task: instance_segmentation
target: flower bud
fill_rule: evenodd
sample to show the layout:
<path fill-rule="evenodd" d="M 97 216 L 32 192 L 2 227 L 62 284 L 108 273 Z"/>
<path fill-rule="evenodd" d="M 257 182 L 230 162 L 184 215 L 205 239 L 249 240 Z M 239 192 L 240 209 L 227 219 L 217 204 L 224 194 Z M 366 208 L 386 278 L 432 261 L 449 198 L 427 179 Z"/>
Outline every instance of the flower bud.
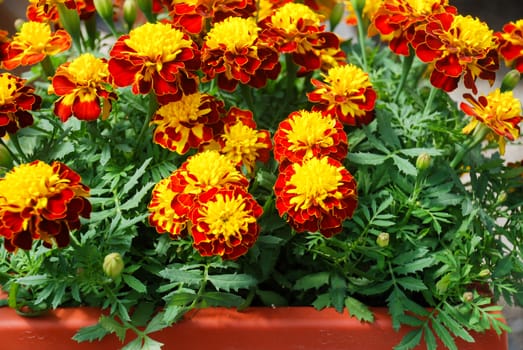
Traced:
<path fill-rule="evenodd" d="M 376 240 L 377 245 L 383 248 L 388 246 L 389 244 L 390 237 L 389 233 L 385 232 L 381 232 L 378 236 Z"/>
<path fill-rule="evenodd" d="M 509 91 L 513 90 L 516 87 L 520 80 L 520 76 L 521 76 L 518 70 L 514 69 L 507 72 L 502 81 L 500 89 L 502 92 Z"/>
<path fill-rule="evenodd" d="M 13 166 L 13 159 L 8 149 L 2 144 L 0 144 L 0 167 L 8 168 L 12 168 Z"/>
<path fill-rule="evenodd" d="M 111 277 L 113 279 L 119 276 L 122 272 L 124 267 L 124 263 L 122 257 L 119 253 L 111 253 L 107 255 L 106 255 L 104 259 L 103 266 L 103 270 L 107 276 Z"/>
<path fill-rule="evenodd" d="M 504 203 L 507 199 L 507 192 L 505 191 L 501 191 L 499 194 L 497 199 L 496 202 L 497 205 Z"/>
<path fill-rule="evenodd" d="M 416 168 L 421 171 L 425 170 L 429 168 L 431 164 L 431 156 L 427 153 L 422 153 L 417 157 L 416 164 Z"/>
<path fill-rule="evenodd" d="M 152 0 L 137 0 L 137 4 L 140 9 L 144 14 L 148 21 L 154 23 L 155 21 L 155 17 L 152 10 Z"/>
<path fill-rule="evenodd" d="M 353 5 L 354 10 L 359 12 L 361 14 L 364 8 L 366 0 L 351 0 L 351 1 Z"/>
<path fill-rule="evenodd" d="M 488 277 L 492 274 L 491 273 L 489 269 L 484 269 L 480 271 L 478 275 L 480 277 Z"/>
<path fill-rule="evenodd" d="M 463 301 L 465 302 L 469 302 L 473 301 L 474 297 L 474 294 L 471 292 L 464 292 L 462 296 Z"/>
<path fill-rule="evenodd" d="M 108 25 L 113 24 L 113 1 L 111 0 L 94 0 L 94 4 L 97 12 L 103 20 L 104 22 L 108 24 Z"/>
<path fill-rule="evenodd" d="M 330 30 L 333 31 L 337 26 L 339 24 L 345 13 L 345 6 L 344 2 L 337 2 L 334 6 L 331 12 L 329 20 L 330 24 Z"/>
<path fill-rule="evenodd" d="M 137 16 L 137 7 L 136 0 L 125 0 L 124 4 L 123 5 L 123 17 L 126 24 L 128 30 L 131 30 L 136 20 Z"/>
<path fill-rule="evenodd" d="M 71 37 L 74 43 L 78 46 L 81 41 L 81 37 L 80 18 L 77 9 L 71 9 L 67 8 L 64 4 L 58 4 L 57 7 L 59 15 L 60 22 L 63 27 L 68 33 Z"/>

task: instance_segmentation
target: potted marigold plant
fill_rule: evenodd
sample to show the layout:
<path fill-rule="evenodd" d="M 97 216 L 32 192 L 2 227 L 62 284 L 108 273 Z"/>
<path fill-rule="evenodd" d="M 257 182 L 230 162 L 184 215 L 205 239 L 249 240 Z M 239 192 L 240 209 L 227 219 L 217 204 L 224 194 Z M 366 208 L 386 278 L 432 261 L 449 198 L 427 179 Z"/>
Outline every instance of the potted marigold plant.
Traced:
<path fill-rule="evenodd" d="M 47 344 L 57 348 L 57 335 L 47 325 L 60 324 L 66 313 L 76 320 L 74 340 L 80 347 L 111 341 L 112 347 L 159 349 L 200 344 L 204 340 L 216 347 L 270 348 L 270 339 L 277 339 L 285 349 L 294 346 L 282 341 L 299 333 L 292 325 L 307 325 L 297 345 L 317 347 L 367 347 L 388 339 L 389 345 L 377 345 L 379 349 L 481 349 L 506 347 L 506 326 L 498 302 L 502 297 L 509 304 L 523 305 L 523 163 L 505 161 L 506 142 L 518 142 L 521 104 L 512 91 L 523 71 L 523 20 L 508 23 L 503 30 L 495 33 L 481 20 L 459 12 L 445 0 L 411 0 L 308 2 L 236 0 L 188 1 L 29 1 L 26 19 L 17 24 L 17 33 L 0 32 L 0 138 L 3 153 L 0 179 L 0 283 L 6 295 L 1 313 L 14 310 L 44 326 L 42 336 L 33 323 L 27 337 L 1 330 L 2 339 L 18 340 L 17 348 Z M 368 327 L 366 337 L 344 336 L 345 326 L 333 326 L 327 317 Z M 343 38 L 334 31 L 341 20 L 355 26 L 356 39 Z M 257 339 L 242 343 L 254 314 L 262 321 L 253 327 Z M 290 319 L 290 309 L 300 310 L 299 318 L 277 330 L 266 328 Z M 477 84 L 504 81 L 490 92 L 479 92 Z M 387 327 L 400 332 L 390 339 L 376 334 Z M 465 89 L 459 101 L 448 96 L 459 88 Z M 95 313 L 94 322 L 81 323 L 85 314 Z M 333 328 L 343 328 L 341 335 L 332 336 Z"/>

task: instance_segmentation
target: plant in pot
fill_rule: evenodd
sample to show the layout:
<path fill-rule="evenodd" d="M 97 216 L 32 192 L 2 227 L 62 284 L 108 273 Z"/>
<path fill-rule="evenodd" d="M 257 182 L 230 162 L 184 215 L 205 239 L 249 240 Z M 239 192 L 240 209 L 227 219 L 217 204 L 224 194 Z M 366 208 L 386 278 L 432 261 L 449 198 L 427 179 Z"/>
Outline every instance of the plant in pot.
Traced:
<path fill-rule="evenodd" d="M 2 240 L 0 282 L 8 295 L 5 304 L 23 314 L 35 316 L 60 307 L 91 306 L 104 310 L 97 324 L 78 330 L 75 341 L 97 341 L 114 332 L 127 349 L 160 347 L 154 332 L 170 327 L 193 311 L 222 306 L 243 312 L 252 306 L 329 308 L 365 324 L 375 322 L 376 307 L 387 307 L 394 330 L 407 329 L 396 348 L 411 349 L 423 343 L 431 350 L 440 344 L 455 350 L 457 341 L 473 343 L 480 332 L 490 330 L 500 334 L 508 330 L 496 302 L 503 298 L 509 304 L 523 305 L 522 222 L 522 163 L 505 161 L 506 142 L 518 142 L 522 103 L 512 93 L 522 69 L 522 21 L 508 23 L 501 32 L 494 32 L 482 20 L 461 14 L 445 0 L 406 0 L 331 2 L 217 1 L 213 2 L 113 1 L 30 1 L 25 22 L 19 24 L 17 33 L 1 32 L 0 119 L 3 158 L 0 185 L 0 236 Z M 333 31 L 341 20 L 355 25 L 358 39 L 343 39 Z M 482 82 L 493 84 L 497 77 L 504 84 L 483 95 L 476 86 Z M 459 88 L 466 90 L 457 102 L 448 95 Z M 515 69 L 499 77 L 502 62 Z"/>

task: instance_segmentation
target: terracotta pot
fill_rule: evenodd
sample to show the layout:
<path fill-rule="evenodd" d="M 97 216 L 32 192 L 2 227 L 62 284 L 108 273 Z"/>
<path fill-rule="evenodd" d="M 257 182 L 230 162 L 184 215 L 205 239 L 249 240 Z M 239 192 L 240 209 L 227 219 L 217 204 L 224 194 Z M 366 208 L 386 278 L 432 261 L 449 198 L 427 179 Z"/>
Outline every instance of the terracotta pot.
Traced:
<path fill-rule="evenodd" d="M 376 320 L 371 324 L 359 322 L 345 313 L 341 314 L 332 309 L 318 311 L 311 307 L 284 307 L 272 308 L 254 307 L 241 312 L 232 309 L 218 308 L 202 309 L 188 314 L 184 320 L 169 328 L 154 334 L 153 338 L 165 344 L 165 349 L 211 349 L 215 350 L 228 349 L 248 350 L 287 349 L 313 350 L 324 349 L 334 350 L 341 349 L 391 350 L 409 329 L 403 329 L 399 332 L 392 331 L 390 318 L 385 308 L 373 308 Z M 64 308 L 53 311 L 44 317 L 30 318 L 19 316 L 14 310 L 7 308 L 0 308 L 0 330 L 1 348 L 5 350 L 62 350 L 79 349 L 114 350 L 123 346 L 114 335 L 108 336 L 98 343 L 77 343 L 71 338 L 79 328 L 94 324 L 101 313 L 99 309 L 84 307 L 82 308 Z M 503 350 L 508 348 L 507 335 L 499 336 L 493 331 L 474 335 L 476 343 L 457 342 L 458 350 Z M 423 345 L 415 349 L 426 349 Z"/>

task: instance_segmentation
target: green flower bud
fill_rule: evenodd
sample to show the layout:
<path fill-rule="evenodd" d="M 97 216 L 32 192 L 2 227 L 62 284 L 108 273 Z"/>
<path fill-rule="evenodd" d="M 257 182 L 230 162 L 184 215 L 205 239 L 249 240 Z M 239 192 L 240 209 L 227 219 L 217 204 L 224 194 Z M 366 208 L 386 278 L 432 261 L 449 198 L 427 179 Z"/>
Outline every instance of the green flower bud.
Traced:
<path fill-rule="evenodd" d="M 376 240 L 377 245 L 383 248 L 388 246 L 389 245 L 390 237 L 389 233 L 385 232 L 381 232 L 378 236 Z"/>
<path fill-rule="evenodd" d="M 8 149 L 2 144 L 0 144 L 0 167 L 8 168 L 12 168 L 13 166 L 13 159 Z"/>
<path fill-rule="evenodd" d="M 480 271 L 478 275 L 480 277 L 488 277 L 492 274 L 491 273 L 489 269 L 484 269 Z"/>
<path fill-rule="evenodd" d="M 94 4 L 97 12 L 105 23 L 112 28 L 114 28 L 113 15 L 113 1 L 111 0 L 94 0 Z"/>
<path fill-rule="evenodd" d="M 421 171 L 425 170 L 429 168 L 431 164 L 431 160 L 432 160 L 430 155 L 426 153 L 422 153 L 417 157 L 416 164 L 416 168 Z"/>
<path fill-rule="evenodd" d="M 107 276 L 111 277 L 113 279 L 119 276 L 122 272 L 124 268 L 124 263 L 122 257 L 119 253 L 111 253 L 107 255 L 106 255 L 104 259 L 103 266 L 103 270 Z"/>
<path fill-rule="evenodd" d="M 507 72 L 502 81 L 500 89 L 502 92 L 509 91 L 513 90 L 517 85 L 519 83 L 521 74 L 520 74 L 518 70 L 514 69 Z"/>
<path fill-rule="evenodd" d="M 361 14 L 365 5 L 365 1 L 367 0 L 351 0 L 354 10 L 357 11 Z"/>
<path fill-rule="evenodd" d="M 463 301 L 465 302 L 469 302 L 473 301 L 474 297 L 474 294 L 471 292 L 464 292 L 462 296 Z"/>
<path fill-rule="evenodd" d="M 499 193 L 496 203 L 498 205 L 504 203 L 507 199 L 507 192 L 505 191 L 503 191 Z"/>
<path fill-rule="evenodd" d="M 339 24 L 345 13 L 345 4 L 342 2 L 337 2 L 331 12 L 329 20 L 330 24 L 330 30 L 333 31 L 337 26 Z"/>
<path fill-rule="evenodd" d="M 444 294 L 448 289 L 450 282 L 451 275 L 449 274 L 445 274 L 436 284 L 436 288 L 439 294 Z"/>
<path fill-rule="evenodd" d="M 137 7 L 136 0 L 125 0 L 124 4 L 123 5 L 123 17 L 125 22 L 128 29 L 129 30 L 131 30 L 136 20 L 137 14 Z"/>
<path fill-rule="evenodd" d="M 139 7 L 141 11 L 142 11 L 149 22 L 153 23 L 156 21 L 154 15 L 152 11 L 152 0 L 137 0 L 138 7 Z"/>
<path fill-rule="evenodd" d="M 81 41 L 82 35 L 80 25 L 80 18 L 78 13 L 76 9 L 71 9 L 67 8 L 64 4 L 59 4 L 57 5 L 59 16 L 60 22 L 66 31 L 68 32 L 72 39 L 78 50 L 81 50 Z"/>

